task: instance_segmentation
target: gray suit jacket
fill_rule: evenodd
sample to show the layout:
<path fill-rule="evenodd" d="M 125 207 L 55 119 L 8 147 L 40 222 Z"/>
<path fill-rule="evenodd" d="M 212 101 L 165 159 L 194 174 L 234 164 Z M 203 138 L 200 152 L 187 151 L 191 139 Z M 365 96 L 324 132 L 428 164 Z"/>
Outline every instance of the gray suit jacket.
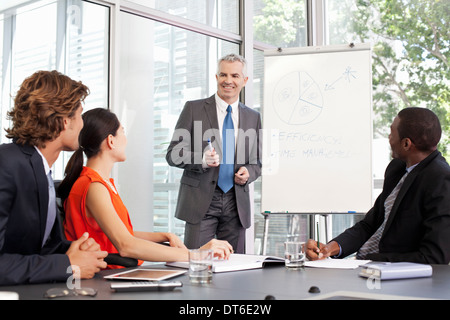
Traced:
<path fill-rule="evenodd" d="M 177 122 L 172 140 L 167 150 L 166 159 L 169 165 L 184 169 L 180 184 L 177 206 L 175 216 L 180 219 L 193 224 L 199 223 L 207 212 L 213 196 L 217 183 L 219 171 L 219 167 L 203 169 L 202 164 L 203 153 L 208 146 L 208 139 L 211 139 L 212 144 L 222 161 L 222 144 L 219 132 L 215 99 L 215 94 L 209 98 L 187 102 L 184 107 Z M 261 148 L 262 142 L 260 137 L 261 121 L 260 114 L 239 102 L 239 124 L 235 160 L 235 173 L 242 165 L 247 168 L 250 175 L 249 179 L 245 185 L 235 185 L 236 198 L 238 211 L 241 223 L 244 228 L 248 228 L 251 223 L 249 189 L 248 184 L 257 179 L 261 173 Z"/>

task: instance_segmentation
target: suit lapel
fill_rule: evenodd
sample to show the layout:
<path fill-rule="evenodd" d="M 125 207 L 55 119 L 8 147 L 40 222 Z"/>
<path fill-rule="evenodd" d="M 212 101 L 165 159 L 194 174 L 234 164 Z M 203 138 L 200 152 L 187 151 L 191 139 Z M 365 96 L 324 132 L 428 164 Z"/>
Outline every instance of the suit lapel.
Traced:
<path fill-rule="evenodd" d="M 245 137 L 240 136 L 242 133 L 247 131 L 248 127 L 248 123 L 246 121 L 247 117 L 246 116 L 246 107 L 243 103 L 239 102 L 238 111 L 239 109 L 239 119 L 237 139 L 236 145 L 235 160 L 235 164 L 237 164 L 239 158 L 241 161 L 241 158 L 246 156 L 239 154 L 238 156 L 239 151 L 244 151 L 245 153 Z"/>
<path fill-rule="evenodd" d="M 43 164 L 43 160 L 37 151 L 32 147 L 32 151 L 28 150 L 31 155 L 30 160 L 31 166 L 32 166 L 36 182 L 38 194 L 39 209 L 40 223 L 39 227 L 40 229 L 40 236 L 42 241 L 45 232 L 47 215 L 48 205 L 48 182 L 45 173 Z"/>
<path fill-rule="evenodd" d="M 220 133 L 218 131 L 219 126 L 218 122 L 217 109 L 215 101 L 215 95 L 214 95 L 205 100 L 204 105 L 204 110 L 209 122 L 209 127 L 205 126 L 202 130 L 204 132 L 208 130 L 212 130 L 216 131 L 211 135 L 215 137 L 215 141 L 212 141 L 214 148 L 221 156 L 222 152 L 222 142 L 220 137 Z M 202 137 L 205 139 L 207 137 Z"/>
<path fill-rule="evenodd" d="M 389 228 L 397 212 L 397 210 L 404 197 L 408 191 L 414 181 L 418 175 L 428 164 L 430 162 L 438 155 L 437 150 L 431 154 L 414 168 L 408 175 L 405 180 L 396 198 L 390 213 L 384 229 L 383 236 Z"/>
<path fill-rule="evenodd" d="M 240 130 L 241 129 L 245 132 L 248 128 L 248 123 L 244 120 L 247 119 L 246 115 L 246 107 L 243 103 L 239 102 L 239 108 L 238 106 L 239 112 L 239 122 L 238 126 Z M 238 140 L 239 142 L 239 139 Z"/>
<path fill-rule="evenodd" d="M 246 112 L 247 114 L 246 107 L 243 103 L 239 102 L 238 107 L 239 117 L 238 132 L 236 144 L 235 161 L 237 157 L 238 150 L 244 150 L 245 145 L 241 146 L 246 141 L 241 141 L 240 136 L 241 132 L 246 132 L 249 128 L 249 124 L 245 120 L 247 119 Z M 204 107 L 205 112 L 209 121 L 210 128 L 204 128 L 204 130 L 213 129 L 219 129 L 217 111 L 215 100 L 215 94 L 209 98 L 205 100 Z M 222 155 L 222 141 L 219 134 L 216 138 L 215 146 L 220 155 Z"/>
<path fill-rule="evenodd" d="M 219 128 L 218 123 L 216 105 L 215 101 L 215 97 L 214 95 L 205 100 L 204 107 L 205 112 L 209 121 L 210 128 L 204 128 L 206 129 L 216 128 L 215 129 Z"/>
<path fill-rule="evenodd" d="M 383 234 L 384 235 L 385 233 L 389 228 L 397 212 L 397 210 L 405 195 L 418 174 L 418 171 L 414 170 L 408 174 L 408 175 L 403 183 L 403 184 L 397 195 L 397 196 L 393 205 L 387 221 L 384 229 Z"/>

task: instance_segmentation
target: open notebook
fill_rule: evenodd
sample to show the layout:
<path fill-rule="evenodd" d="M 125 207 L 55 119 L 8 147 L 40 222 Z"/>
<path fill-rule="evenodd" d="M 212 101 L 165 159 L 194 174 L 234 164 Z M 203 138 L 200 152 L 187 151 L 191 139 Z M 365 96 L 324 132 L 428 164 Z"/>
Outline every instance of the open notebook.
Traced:
<path fill-rule="evenodd" d="M 253 255 L 245 254 L 231 254 L 228 260 L 224 260 L 214 259 L 212 269 L 214 273 L 244 270 L 263 268 L 265 264 L 280 264 L 284 266 L 284 258 L 275 257 L 271 256 Z M 169 262 L 165 264 L 168 266 L 184 268 L 189 269 L 189 262 Z"/>

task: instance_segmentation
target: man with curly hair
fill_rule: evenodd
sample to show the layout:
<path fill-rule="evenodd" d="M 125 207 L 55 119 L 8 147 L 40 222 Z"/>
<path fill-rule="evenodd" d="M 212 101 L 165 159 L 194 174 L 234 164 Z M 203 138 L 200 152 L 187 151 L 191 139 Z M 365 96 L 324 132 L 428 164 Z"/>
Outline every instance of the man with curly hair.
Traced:
<path fill-rule="evenodd" d="M 102 268 L 106 267 L 104 259 L 107 253 L 100 251 L 97 243 L 86 234 L 76 241 L 70 242 L 63 238 L 57 213 L 54 188 L 50 169 L 62 151 L 70 151 L 78 148 L 78 135 L 83 126 L 81 115 L 83 109 L 81 103 L 89 93 L 88 87 L 56 71 L 39 71 L 24 80 L 15 97 L 13 109 L 7 113 L 13 125 L 5 131 L 12 142 L 0 145 L 0 285 L 8 285 L 57 281 L 65 281 L 74 274 L 80 278 L 91 278 Z"/>

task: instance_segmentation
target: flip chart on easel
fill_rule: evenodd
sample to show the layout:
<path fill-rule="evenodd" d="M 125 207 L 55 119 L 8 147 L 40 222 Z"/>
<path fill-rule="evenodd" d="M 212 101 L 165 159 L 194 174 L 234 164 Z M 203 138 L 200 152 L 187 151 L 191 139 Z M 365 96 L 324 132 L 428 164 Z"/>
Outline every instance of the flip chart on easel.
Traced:
<path fill-rule="evenodd" d="M 372 109 L 371 49 L 369 44 L 265 50 L 264 106 L 262 115 L 264 134 L 261 206 L 262 211 L 281 212 L 366 212 L 372 205 Z"/>

